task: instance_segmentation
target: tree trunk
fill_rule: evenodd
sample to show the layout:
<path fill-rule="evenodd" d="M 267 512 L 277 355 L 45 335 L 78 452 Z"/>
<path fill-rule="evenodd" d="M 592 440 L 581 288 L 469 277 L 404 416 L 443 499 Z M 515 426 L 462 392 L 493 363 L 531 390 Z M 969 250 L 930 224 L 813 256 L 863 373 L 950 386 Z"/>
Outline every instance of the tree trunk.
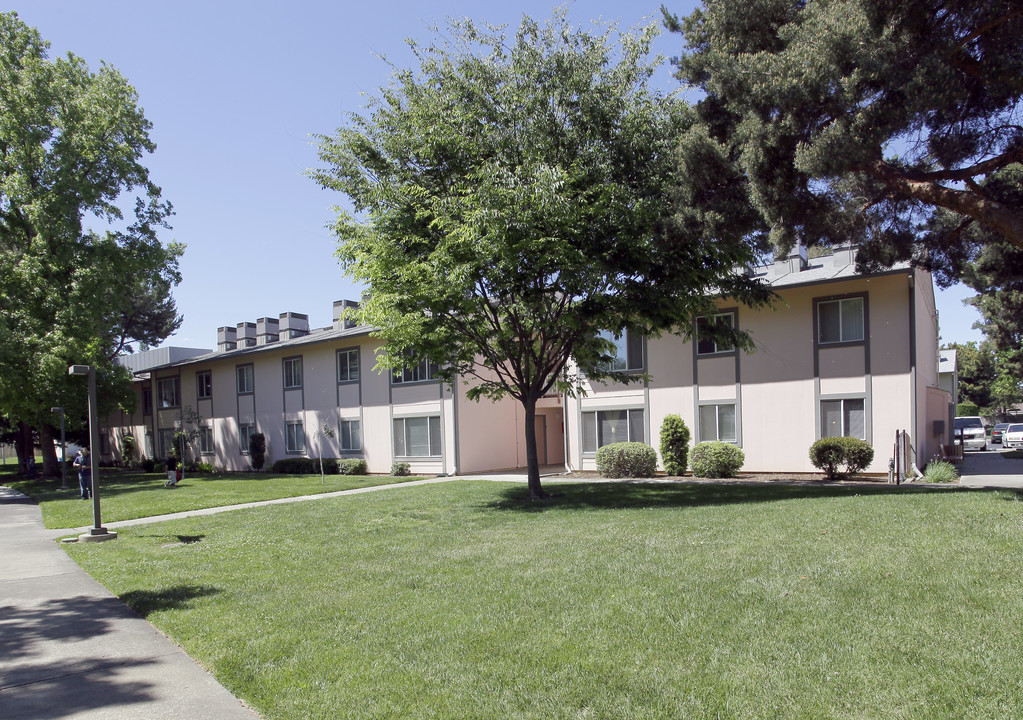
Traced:
<path fill-rule="evenodd" d="M 34 449 L 32 441 L 32 430 L 26 423 L 19 421 L 14 440 L 15 447 L 18 459 L 19 475 L 26 475 L 28 472 L 30 458 L 34 458 Z"/>
<path fill-rule="evenodd" d="M 55 449 L 52 426 L 44 423 L 39 425 L 38 430 L 40 442 L 40 447 L 43 460 L 42 476 L 49 478 L 60 477 L 60 470 Z"/>
<path fill-rule="evenodd" d="M 529 499 L 533 500 L 547 497 L 541 487 L 535 429 L 536 403 L 536 398 L 528 395 L 523 402 L 525 413 L 525 437 Z"/>

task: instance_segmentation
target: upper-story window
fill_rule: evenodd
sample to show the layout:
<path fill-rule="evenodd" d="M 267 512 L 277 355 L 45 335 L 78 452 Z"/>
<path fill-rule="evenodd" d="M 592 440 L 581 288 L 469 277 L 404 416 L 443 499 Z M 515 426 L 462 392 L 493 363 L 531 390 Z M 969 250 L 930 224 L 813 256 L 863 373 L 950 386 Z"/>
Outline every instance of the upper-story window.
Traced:
<path fill-rule="evenodd" d="M 338 383 L 351 382 L 359 381 L 359 348 L 352 348 L 337 351 L 337 379 Z"/>
<path fill-rule="evenodd" d="M 163 409 L 180 407 L 180 385 L 178 377 L 158 379 L 157 386 L 157 390 L 158 408 Z"/>
<path fill-rule="evenodd" d="M 142 390 L 142 397 L 143 415 L 152 415 L 152 393 L 151 389 L 147 388 Z"/>
<path fill-rule="evenodd" d="M 860 297 L 853 297 L 819 302 L 817 306 L 818 318 L 818 340 L 820 344 L 862 341 L 864 337 L 864 299 Z"/>
<path fill-rule="evenodd" d="M 395 371 L 392 375 L 392 383 L 397 384 L 419 382 L 432 380 L 438 369 L 437 365 L 424 360 L 416 365 L 406 367 Z"/>
<path fill-rule="evenodd" d="M 253 366 L 250 364 L 236 367 L 237 387 L 238 394 L 252 394 L 254 391 L 254 381 Z"/>
<path fill-rule="evenodd" d="M 712 327 L 716 328 L 735 329 L 735 312 L 725 312 L 697 318 L 697 355 L 706 355 L 730 353 L 734 351 L 734 346 L 726 340 L 710 337 L 708 331 Z"/>
<path fill-rule="evenodd" d="M 208 399 L 212 397 L 212 374 L 210 370 L 196 372 L 197 399 Z"/>
<path fill-rule="evenodd" d="M 625 329 L 619 337 L 608 331 L 601 331 L 598 336 L 603 339 L 611 341 L 615 346 L 614 358 L 604 367 L 608 372 L 624 372 L 634 370 L 640 370 L 644 367 L 643 342 L 643 337 Z"/>
<path fill-rule="evenodd" d="M 284 389 L 294 389 L 302 387 L 302 357 L 296 357 L 292 358 L 285 358 L 283 361 Z"/>

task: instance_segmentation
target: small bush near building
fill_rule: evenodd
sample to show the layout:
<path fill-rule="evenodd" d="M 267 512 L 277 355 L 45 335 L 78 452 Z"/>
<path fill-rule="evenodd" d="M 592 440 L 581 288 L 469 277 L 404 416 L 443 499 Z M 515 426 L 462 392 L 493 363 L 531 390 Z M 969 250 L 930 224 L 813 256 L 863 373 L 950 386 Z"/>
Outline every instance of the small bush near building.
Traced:
<path fill-rule="evenodd" d="M 155 472 L 155 468 L 156 462 L 151 458 L 144 458 L 139 462 L 139 466 L 143 472 L 148 473 Z"/>
<path fill-rule="evenodd" d="M 865 441 L 857 438 L 843 437 L 828 437 L 817 440 L 810 448 L 809 457 L 813 465 L 823 471 L 826 475 L 828 480 L 835 480 L 847 475 L 854 475 L 866 468 L 873 461 L 874 449 Z"/>
<path fill-rule="evenodd" d="M 165 464 L 161 462 L 159 463 L 154 462 L 152 466 L 152 471 L 158 473 L 162 474 L 166 473 L 166 469 Z"/>
<path fill-rule="evenodd" d="M 687 468 L 690 436 L 690 431 L 680 416 L 676 414 L 670 414 L 665 417 L 661 427 L 660 436 L 660 448 L 661 458 L 667 474 L 671 476 L 680 476 L 684 474 Z"/>
<path fill-rule="evenodd" d="M 655 475 L 657 460 L 656 451 L 647 444 L 636 442 L 622 442 L 605 445 L 598 449 L 596 455 L 597 469 L 601 476 L 610 478 L 651 477 Z"/>
<path fill-rule="evenodd" d="M 956 482 L 959 478 L 959 473 L 954 465 L 945 461 L 932 460 L 926 467 L 924 472 L 924 476 L 927 481 L 933 483 L 949 483 Z"/>
<path fill-rule="evenodd" d="M 692 450 L 691 467 L 694 476 L 706 478 L 721 478 L 734 477 L 744 463 L 744 452 L 733 444 L 718 441 L 698 443 Z"/>
<path fill-rule="evenodd" d="M 343 475 L 365 475 L 367 472 L 367 462 L 362 458 L 345 458 L 331 462 L 337 462 L 337 472 Z"/>
<path fill-rule="evenodd" d="M 256 471 L 263 469 L 266 457 L 266 439 L 264 433 L 253 433 L 250 437 L 249 444 L 250 464 L 253 470 Z"/>
<path fill-rule="evenodd" d="M 308 474 L 319 473 L 318 463 L 309 458 L 299 457 L 283 458 L 272 463 L 270 467 L 270 472 L 276 474 Z"/>
<path fill-rule="evenodd" d="M 411 471 L 409 462 L 405 462 L 393 461 L 391 471 L 392 476 L 401 477 L 409 476 Z"/>

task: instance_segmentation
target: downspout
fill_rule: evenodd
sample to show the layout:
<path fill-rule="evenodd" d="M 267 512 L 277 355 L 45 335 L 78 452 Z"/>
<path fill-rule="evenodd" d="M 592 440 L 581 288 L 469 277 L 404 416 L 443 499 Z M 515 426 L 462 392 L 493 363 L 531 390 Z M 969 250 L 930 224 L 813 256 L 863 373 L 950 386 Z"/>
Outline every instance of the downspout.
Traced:
<path fill-rule="evenodd" d="M 918 422 L 918 402 L 917 369 L 916 326 L 915 311 L 916 307 L 915 292 L 915 281 L 914 270 L 910 270 L 909 279 L 909 326 L 910 344 L 909 348 L 910 362 L 911 401 L 911 425 L 914 436 L 919 431 Z M 913 469 L 922 476 L 916 465 L 917 458 L 913 457 Z M 916 445 L 919 449 L 924 438 L 917 436 Z"/>

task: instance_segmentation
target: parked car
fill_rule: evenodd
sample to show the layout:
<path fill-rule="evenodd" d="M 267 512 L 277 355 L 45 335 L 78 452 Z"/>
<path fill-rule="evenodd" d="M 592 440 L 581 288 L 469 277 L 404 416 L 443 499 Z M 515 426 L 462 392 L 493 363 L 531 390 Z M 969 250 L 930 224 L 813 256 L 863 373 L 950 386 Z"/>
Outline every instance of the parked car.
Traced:
<path fill-rule="evenodd" d="M 1009 424 L 1004 431 L 1002 437 L 1002 444 L 1005 449 L 1023 447 L 1023 423 Z"/>
<path fill-rule="evenodd" d="M 1011 423 L 998 423 L 993 427 L 991 435 L 991 443 L 1002 443 L 1002 435 L 1004 431 Z"/>
<path fill-rule="evenodd" d="M 970 448 L 981 450 L 986 449 L 987 443 L 987 436 L 982 418 L 978 416 L 964 416 L 954 418 L 955 428 L 955 442 L 962 442 L 964 450 Z"/>

